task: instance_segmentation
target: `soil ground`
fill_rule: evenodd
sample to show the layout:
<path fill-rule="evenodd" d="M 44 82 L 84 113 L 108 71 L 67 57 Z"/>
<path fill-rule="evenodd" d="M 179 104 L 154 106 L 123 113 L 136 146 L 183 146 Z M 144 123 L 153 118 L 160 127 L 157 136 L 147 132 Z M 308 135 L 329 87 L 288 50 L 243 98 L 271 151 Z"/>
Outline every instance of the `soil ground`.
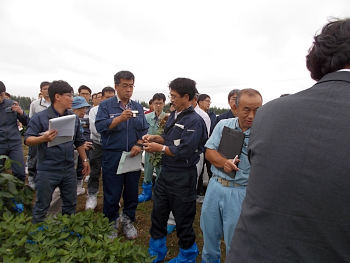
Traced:
<path fill-rule="evenodd" d="M 153 206 L 153 201 L 147 201 L 138 205 L 136 213 L 136 220 L 134 224 L 138 231 L 138 237 L 135 241 L 136 244 L 146 247 L 148 247 L 148 243 L 150 239 L 149 231 L 151 224 L 151 214 Z M 203 246 L 203 236 L 200 227 L 200 222 L 201 204 L 196 203 L 196 214 L 193 226 L 196 236 L 196 242 L 198 247 L 200 251 L 197 257 L 197 262 L 201 262 L 201 253 Z M 167 244 L 168 252 L 165 258 L 165 262 L 169 261 L 177 256 L 179 252 L 178 239 L 176 235 L 176 230 L 167 236 Z M 97 206 L 95 209 L 96 212 L 103 212 L 103 193 L 102 178 L 100 178 L 100 183 Z M 76 211 L 80 212 L 85 210 L 85 206 L 87 195 L 86 193 L 77 197 L 77 204 Z M 225 243 L 223 239 L 221 239 L 221 262 L 224 262 L 226 258 L 226 254 Z M 127 241 L 124 235 L 121 227 L 120 227 L 118 235 L 121 239 Z M 141 174 L 139 186 L 139 193 L 143 192 L 142 191 L 143 174 Z M 24 156 L 27 156 L 28 151 L 28 147 L 23 145 Z M 87 183 L 84 182 L 84 188 L 87 189 Z M 122 199 L 121 202 L 122 205 Z"/>

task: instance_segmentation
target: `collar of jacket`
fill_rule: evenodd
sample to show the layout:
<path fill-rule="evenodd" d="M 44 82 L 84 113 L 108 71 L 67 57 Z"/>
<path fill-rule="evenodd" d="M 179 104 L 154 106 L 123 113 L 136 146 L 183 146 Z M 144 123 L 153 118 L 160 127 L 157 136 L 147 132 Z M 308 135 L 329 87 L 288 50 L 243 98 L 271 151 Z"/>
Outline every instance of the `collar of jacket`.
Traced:
<path fill-rule="evenodd" d="M 48 107 L 47 112 L 47 114 L 49 119 L 60 117 L 62 116 L 74 114 L 73 112 L 69 110 L 65 110 L 64 114 L 62 115 L 60 114 L 54 109 L 52 104 Z"/>
<path fill-rule="evenodd" d="M 350 72 L 346 71 L 337 71 L 335 72 L 334 72 L 327 74 L 320 79 L 315 85 L 329 81 L 342 81 L 349 82 L 350 84 Z"/>

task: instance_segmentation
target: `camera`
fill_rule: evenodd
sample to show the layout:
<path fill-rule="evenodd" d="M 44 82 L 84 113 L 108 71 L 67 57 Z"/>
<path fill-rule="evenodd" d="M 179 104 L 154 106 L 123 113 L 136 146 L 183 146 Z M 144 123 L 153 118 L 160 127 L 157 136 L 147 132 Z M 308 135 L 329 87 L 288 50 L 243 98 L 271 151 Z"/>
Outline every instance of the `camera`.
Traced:
<path fill-rule="evenodd" d="M 132 117 L 135 118 L 136 118 L 138 113 L 140 113 L 136 110 L 132 110 L 132 115 L 133 113 Z"/>

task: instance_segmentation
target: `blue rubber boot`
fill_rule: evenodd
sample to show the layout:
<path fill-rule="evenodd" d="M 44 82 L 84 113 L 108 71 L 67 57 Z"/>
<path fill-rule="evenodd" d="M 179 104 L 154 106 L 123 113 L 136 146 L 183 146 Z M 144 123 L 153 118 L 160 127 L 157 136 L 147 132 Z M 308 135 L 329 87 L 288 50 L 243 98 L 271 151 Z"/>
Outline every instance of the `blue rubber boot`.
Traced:
<path fill-rule="evenodd" d="M 166 241 L 166 237 L 164 237 L 160 239 L 155 239 L 151 238 L 149 243 L 149 247 L 148 251 L 151 256 L 156 256 L 158 257 L 151 262 L 151 263 L 155 263 L 161 261 L 163 261 L 167 253 Z"/>
<path fill-rule="evenodd" d="M 188 249 L 184 249 L 180 248 L 180 252 L 179 255 L 175 258 L 169 261 L 168 263 L 194 263 L 196 262 L 196 258 L 199 253 L 199 251 L 196 243 L 195 243 Z"/>
<path fill-rule="evenodd" d="M 138 202 L 141 203 L 146 201 L 151 200 L 152 196 L 152 183 L 147 184 L 143 183 L 142 186 L 143 190 L 141 194 L 138 197 Z"/>

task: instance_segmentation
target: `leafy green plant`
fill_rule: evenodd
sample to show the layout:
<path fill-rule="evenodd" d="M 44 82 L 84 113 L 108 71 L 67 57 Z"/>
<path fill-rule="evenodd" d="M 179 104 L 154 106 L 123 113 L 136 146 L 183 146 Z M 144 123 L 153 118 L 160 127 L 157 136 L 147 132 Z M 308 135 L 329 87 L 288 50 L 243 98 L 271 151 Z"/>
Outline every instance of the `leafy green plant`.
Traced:
<path fill-rule="evenodd" d="M 5 173 L 6 170 L 10 169 L 11 163 L 16 161 L 10 160 L 6 155 L 0 155 L 0 159 L 5 159 L 4 165 L 0 165 L 0 217 L 5 213 L 9 216 L 13 214 L 18 215 L 21 209 L 21 203 L 24 209 L 28 214 L 32 214 L 32 203 L 34 192 L 30 187 L 26 185 L 20 180 L 14 176 L 10 174 Z"/>
<path fill-rule="evenodd" d="M 153 167 L 160 168 L 162 160 L 162 154 L 164 153 L 158 152 L 153 152 L 155 153 L 150 153 L 150 156 L 149 161 L 152 165 Z M 169 115 L 165 115 L 164 117 L 160 119 L 158 124 L 158 128 L 156 132 L 156 135 L 160 135 L 163 134 L 165 125 L 169 117 Z"/>
<path fill-rule="evenodd" d="M 103 214 L 89 210 L 84 212 L 71 215 L 63 215 L 59 214 L 54 217 L 50 216 L 44 222 L 34 225 L 31 222 L 31 217 L 23 213 L 16 217 L 5 214 L 0 219 L 0 261 L 5 263 L 10 262 L 27 262 L 31 263 L 44 262 L 151 262 L 152 260 L 148 253 L 146 248 L 134 244 L 134 241 L 121 242 L 117 237 L 113 241 L 107 237 L 114 227 Z"/>

